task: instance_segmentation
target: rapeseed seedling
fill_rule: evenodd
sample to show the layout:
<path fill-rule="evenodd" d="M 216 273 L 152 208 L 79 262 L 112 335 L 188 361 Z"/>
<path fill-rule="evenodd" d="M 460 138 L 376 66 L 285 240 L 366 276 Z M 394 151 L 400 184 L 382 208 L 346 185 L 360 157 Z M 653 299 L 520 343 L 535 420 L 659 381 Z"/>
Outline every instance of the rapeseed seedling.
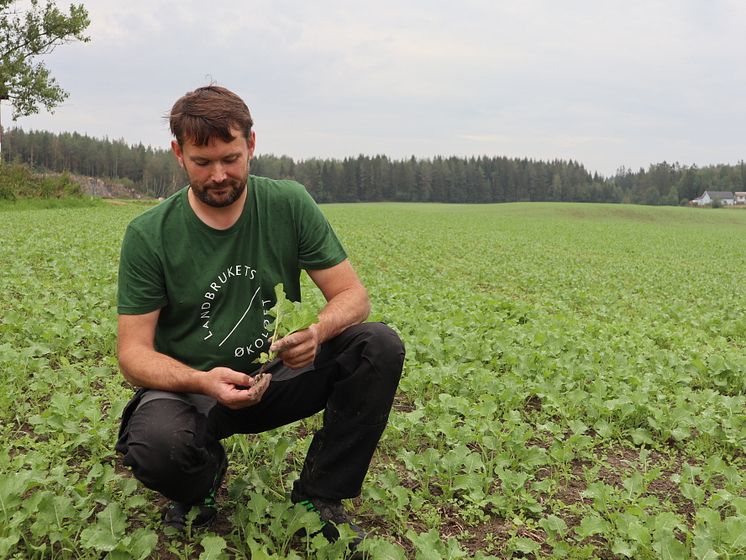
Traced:
<path fill-rule="evenodd" d="M 505 558 L 532 555 L 538 558 L 733 558 L 746 555 L 746 461 L 742 453 L 746 439 L 746 302 L 740 296 L 746 260 L 742 253 L 746 212 L 617 206 L 532 203 L 478 206 L 397 204 L 324 206 L 370 294 L 374 320 L 385 321 L 400 333 L 408 348 L 405 369 L 393 411 L 356 508 L 356 515 L 373 533 L 362 546 L 374 558 Z M 158 497 L 134 481 L 113 452 L 119 415 L 132 391 L 117 371 L 115 297 L 118 249 L 125 226 L 143 205 L 5 211 L 0 222 L 0 377 L 0 438 L 0 557 L 73 559 L 116 558 L 342 558 L 344 549 L 311 539 L 288 539 L 287 527 L 312 523 L 285 498 L 299 470 L 318 417 L 259 436 L 235 436 L 224 442 L 232 459 L 221 521 L 210 531 L 194 531 L 188 536 L 165 536 L 160 529 Z M 323 297 L 304 279 L 305 323 L 323 305 Z"/>

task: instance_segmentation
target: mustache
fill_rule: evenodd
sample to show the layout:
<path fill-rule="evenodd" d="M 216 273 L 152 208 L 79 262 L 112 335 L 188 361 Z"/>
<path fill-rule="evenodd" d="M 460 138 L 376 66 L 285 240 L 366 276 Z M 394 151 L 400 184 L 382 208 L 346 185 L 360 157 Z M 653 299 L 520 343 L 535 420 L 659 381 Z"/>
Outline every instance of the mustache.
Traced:
<path fill-rule="evenodd" d="M 209 182 L 202 185 L 202 188 L 207 189 L 224 189 L 230 187 L 236 188 L 234 187 L 240 186 L 241 183 L 242 182 L 234 179 L 227 179 L 220 183 Z"/>

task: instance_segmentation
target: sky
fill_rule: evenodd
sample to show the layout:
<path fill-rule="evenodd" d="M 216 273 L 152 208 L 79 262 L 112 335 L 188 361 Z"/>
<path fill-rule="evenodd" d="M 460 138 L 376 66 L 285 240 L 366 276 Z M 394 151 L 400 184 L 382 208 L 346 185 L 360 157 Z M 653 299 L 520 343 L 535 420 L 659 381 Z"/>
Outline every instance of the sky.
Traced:
<path fill-rule="evenodd" d="M 505 156 L 545 160 L 572 159 L 603 175 L 613 175 L 621 165 L 634 170 L 664 161 L 684 165 L 735 164 L 746 156 L 746 3 L 739 0 L 565 0 L 359 1 L 317 0 L 82 0 L 90 15 L 89 42 L 63 45 L 42 60 L 70 97 L 51 114 L 44 112 L 12 122 L 10 106 L 2 106 L 2 125 L 58 132 L 69 131 L 168 149 L 170 138 L 165 117 L 176 98 L 200 86 L 215 82 L 237 92 L 250 107 L 255 123 L 258 154 L 287 155 L 299 159 L 385 154 L 392 158 L 448 156 Z"/>

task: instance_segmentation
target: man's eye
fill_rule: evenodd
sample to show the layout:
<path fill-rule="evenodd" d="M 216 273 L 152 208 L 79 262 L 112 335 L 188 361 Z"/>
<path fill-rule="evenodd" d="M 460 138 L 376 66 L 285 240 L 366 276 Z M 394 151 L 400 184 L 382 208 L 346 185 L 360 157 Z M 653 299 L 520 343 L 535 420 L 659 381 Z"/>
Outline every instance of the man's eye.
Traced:
<path fill-rule="evenodd" d="M 232 163 L 238 160 L 238 156 L 230 156 L 232 157 L 225 158 L 224 161 L 226 163 Z"/>
<path fill-rule="evenodd" d="M 208 162 L 202 161 L 195 161 L 194 163 L 198 166 L 203 167 L 207 166 L 208 164 Z"/>

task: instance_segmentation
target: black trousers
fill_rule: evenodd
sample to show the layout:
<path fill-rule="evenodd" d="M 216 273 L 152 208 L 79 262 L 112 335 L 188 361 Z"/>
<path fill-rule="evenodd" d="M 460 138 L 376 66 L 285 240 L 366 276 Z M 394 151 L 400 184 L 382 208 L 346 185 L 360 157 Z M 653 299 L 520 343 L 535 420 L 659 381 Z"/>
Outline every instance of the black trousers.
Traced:
<path fill-rule="evenodd" d="M 140 389 L 124 410 L 116 450 L 124 455 L 123 462 L 144 485 L 175 501 L 191 504 L 199 503 L 209 492 L 226 455 L 219 440 L 237 433 L 260 433 L 324 411 L 323 426 L 313 437 L 299 480 L 295 482 L 294 495 L 332 499 L 352 498 L 358 495 L 375 449 L 387 422 L 404 361 L 404 347 L 397 334 L 382 323 L 365 323 L 350 328 L 320 347 L 313 365 L 298 371 L 282 367 L 274 372 L 272 381 L 259 404 L 239 410 L 232 410 L 203 395 L 170 393 Z"/>

